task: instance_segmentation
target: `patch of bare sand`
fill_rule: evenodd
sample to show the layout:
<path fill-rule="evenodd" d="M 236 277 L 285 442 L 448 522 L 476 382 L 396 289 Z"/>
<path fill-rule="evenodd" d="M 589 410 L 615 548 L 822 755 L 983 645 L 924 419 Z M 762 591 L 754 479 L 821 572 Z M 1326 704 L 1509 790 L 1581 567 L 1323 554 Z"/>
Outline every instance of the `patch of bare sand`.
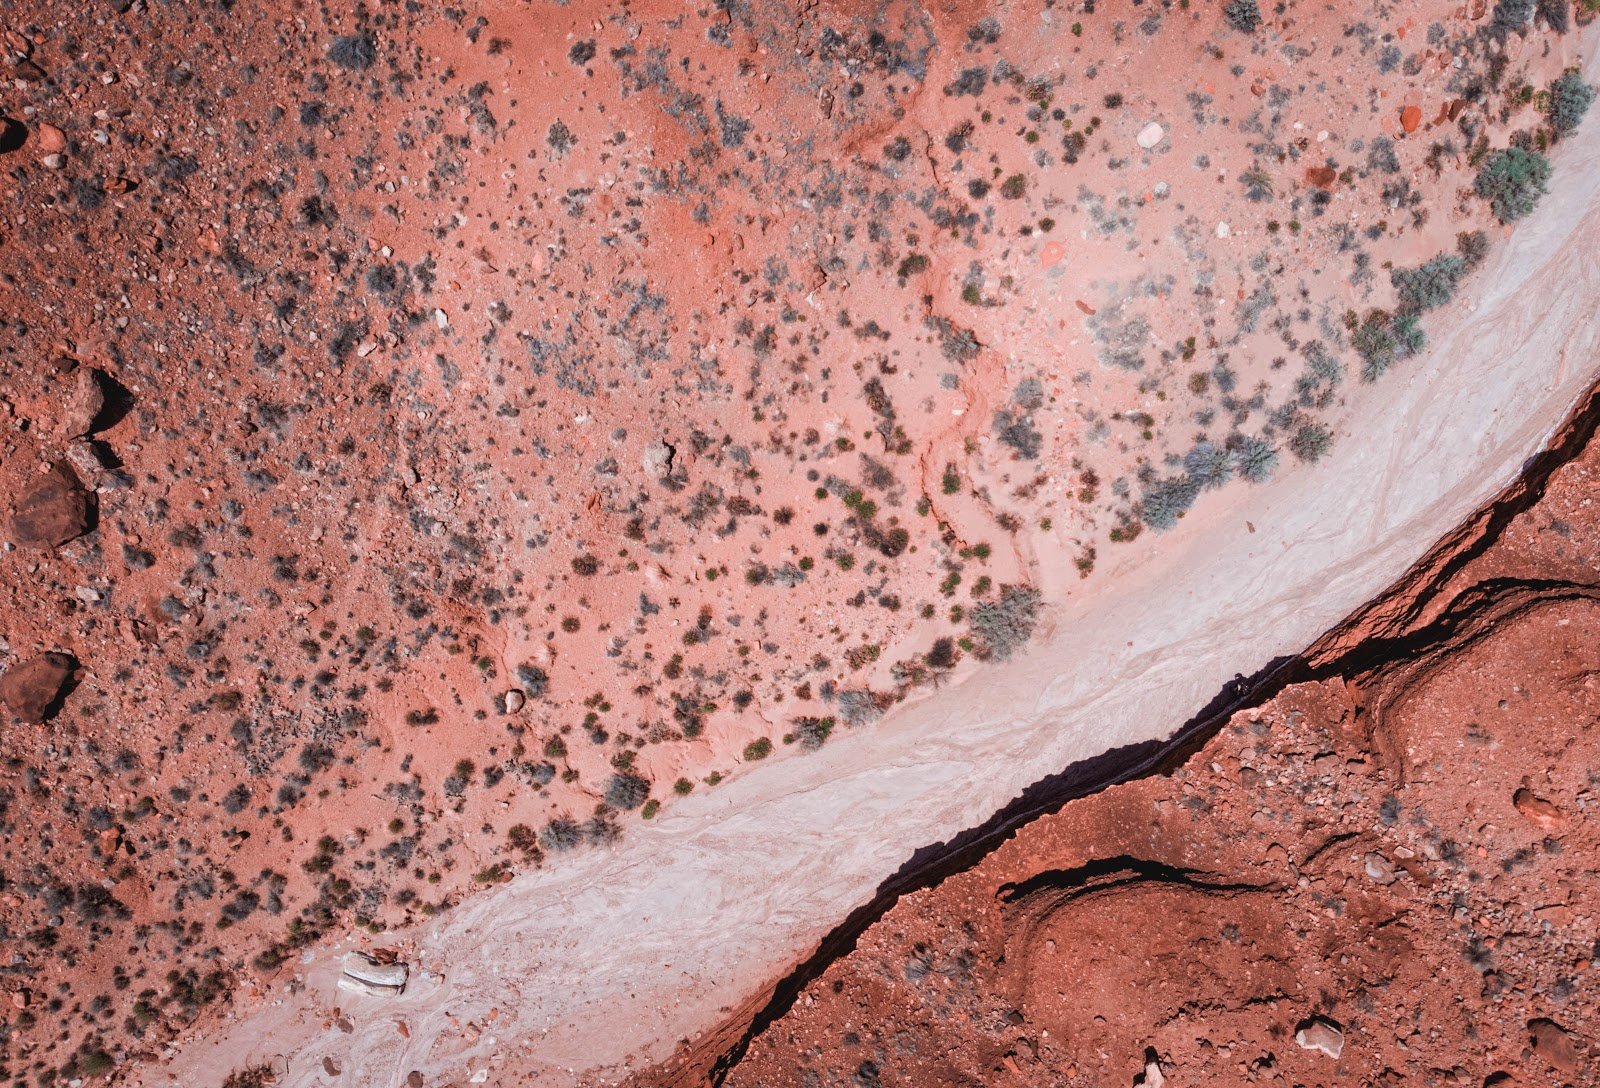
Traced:
<path fill-rule="evenodd" d="M 1512 478 L 1593 380 L 1600 337 L 1589 306 L 1600 277 L 1600 131 L 1592 126 L 1560 148 L 1550 196 L 1494 256 L 1465 299 L 1445 312 L 1427 356 L 1370 393 L 1347 438 L 1321 463 L 1282 474 L 1273 484 L 1202 504 L 1164 549 L 1114 570 L 1107 593 L 1062 607 L 1035 651 L 894 714 L 874 730 L 849 734 L 811 757 L 749 769 L 718 791 L 687 797 L 614 848 L 514 880 L 424 927 L 378 939 L 402 945 L 422 969 L 403 998 L 387 1001 L 336 997 L 339 945 L 315 950 L 294 977 L 263 998 L 238 1000 L 236 1018 L 188 1041 L 166 1066 L 142 1071 L 143 1084 L 211 1084 L 247 1060 L 278 1060 L 288 1085 L 322 1084 L 325 1055 L 367 1084 L 400 1083 L 415 1069 L 431 1084 L 454 1078 L 503 1083 L 532 1072 L 543 1083 L 657 1059 L 717 1020 L 802 953 L 922 844 L 947 838 L 987 817 L 1031 782 L 1080 758 L 1165 733 L 1236 673 L 1298 650 L 1409 565 L 1438 537 Z M 338 1003 L 351 1031 L 334 1023 Z"/>

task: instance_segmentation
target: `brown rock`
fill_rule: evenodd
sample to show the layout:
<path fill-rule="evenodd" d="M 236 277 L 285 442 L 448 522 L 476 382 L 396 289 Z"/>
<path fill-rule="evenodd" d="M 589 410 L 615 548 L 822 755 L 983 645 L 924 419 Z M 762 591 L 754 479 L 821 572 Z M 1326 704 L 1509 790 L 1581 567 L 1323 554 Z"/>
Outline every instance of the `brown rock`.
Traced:
<path fill-rule="evenodd" d="M 41 123 L 37 128 L 36 139 L 37 149 L 40 154 L 53 154 L 65 151 L 67 144 L 67 140 L 62 130 L 55 126 L 50 124 Z"/>
<path fill-rule="evenodd" d="M 91 434 L 96 419 L 105 406 L 105 399 L 98 373 L 94 368 L 79 366 L 68 380 L 70 386 L 59 418 L 59 429 L 64 436 L 71 438 Z"/>
<path fill-rule="evenodd" d="M 1577 1043 L 1569 1033 L 1549 1018 L 1537 1018 L 1528 1022 L 1530 1045 L 1535 1053 L 1560 1072 L 1568 1074 L 1576 1071 L 1579 1057 Z"/>
<path fill-rule="evenodd" d="M 1422 119 L 1422 113 L 1420 107 L 1413 105 L 1407 105 L 1401 110 L 1400 121 L 1402 129 L 1407 133 L 1413 133 L 1419 126 Z"/>
<path fill-rule="evenodd" d="M 88 502 L 86 494 L 72 470 L 64 463 L 58 462 L 22 495 L 13 518 L 13 532 L 20 543 L 41 547 L 59 546 L 81 535 L 88 527 Z"/>
<path fill-rule="evenodd" d="M 1308 167 L 1305 173 L 1307 183 L 1321 189 L 1331 189 L 1338 179 L 1338 173 L 1334 168 L 1325 166 Z"/>
<path fill-rule="evenodd" d="M 1513 803 L 1521 815 L 1540 829 L 1549 830 L 1562 826 L 1565 822 L 1559 809 L 1552 803 L 1535 795 L 1528 788 L 1520 788 L 1513 794 Z"/>
<path fill-rule="evenodd" d="M 51 706 L 60 694 L 71 674 L 74 663 L 72 656 L 57 652 L 48 652 L 11 667 L 0 675 L 0 700 L 18 717 L 28 722 L 37 723 L 44 721 Z"/>

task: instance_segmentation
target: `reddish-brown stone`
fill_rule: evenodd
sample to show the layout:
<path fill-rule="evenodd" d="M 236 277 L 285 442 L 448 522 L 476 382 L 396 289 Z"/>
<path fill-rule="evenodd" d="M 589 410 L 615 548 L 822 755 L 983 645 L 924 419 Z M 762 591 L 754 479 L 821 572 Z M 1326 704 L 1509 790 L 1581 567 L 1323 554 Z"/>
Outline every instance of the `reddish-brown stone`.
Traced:
<path fill-rule="evenodd" d="M 18 717 L 27 722 L 38 723 L 43 721 L 71 675 L 74 663 L 69 655 L 57 652 L 48 652 L 13 666 L 0 675 L 0 700 Z"/>
<path fill-rule="evenodd" d="M 70 468 L 63 463 L 57 463 L 28 487 L 18 502 L 13 520 L 13 531 L 19 543 L 41 547 L 55 547 L 70 541 L 83 533 L 87 527 L 88 511 L 87 494 Z"/>

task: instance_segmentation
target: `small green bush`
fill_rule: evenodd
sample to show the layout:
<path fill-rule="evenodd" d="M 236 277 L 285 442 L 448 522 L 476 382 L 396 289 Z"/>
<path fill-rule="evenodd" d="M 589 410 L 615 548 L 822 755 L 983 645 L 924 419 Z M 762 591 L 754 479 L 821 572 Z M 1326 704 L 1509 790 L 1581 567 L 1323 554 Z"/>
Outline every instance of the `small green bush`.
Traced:
<path fill-rule="evenodd" d="M 567 817 L 559 817 L 549 821 L 540 834 L 540 839 L 546 848 L 553 851 L 565 851 L 576 847 L 582 840 L 582 827 L 574 820 Z"/>
<path fill-rule="evenodd" d="M 1219 488 L 1228 481 L 1233 471 L 1232 459 L 1225 449 L 1209 441 L 1200 441 L 1185 455 L 1184 466 L 1189 478 L 1203 489 Z"/>
<path fill-rule="evenodd" d="M 1038 590 L 1027 586 L 1008 585 L 1002 588 L 999 600 L 978 605 L 972 609 L 970 624 L 971 632 L 981 640 L 990 656 L 1001 659 L 1007 658 L 1030 639 L 1037 622 L 1037 613 L 1043 598 Z"/>
<path fill-rule="evenodd" d="M 1549 90 L 1548 115 L 1553 129 L 1558 136 L 1566 136 L 1577 129 L 1595 97 L 1595 89 L 1587 84 L 1576 71 L 1569 71 L 1551 83 Z"/>
<path fill-rule="evenodd" d="M 1279 458 L 1277 451 L 1267 440 L 1257 437 L 1242 437 L 1232 444 L 1229 453 L 1233 469 L 1240 477 L 1252 483 L 1259 483 L 1269 479 L 1276 469 Z"/>
<path fill-rule="evenodd" d="M 1309 463 L 1314 463 L 1324 456 L 1332 444 L 1333 438 L 1332 432 L 1320 424 L 1307 422 L 1303 424 L 1296 430 L 1289 443 L 1291 451 L 1299 460 Z"/>
<path fill-rule="evenodd" d="M 1452 254 L 1441 254 L 1414 269 L 1396 269 L 1391 274 L 1391 280 L 1397 291 L 1402 308 L 1407 313 L 1420 313 L 1446 304 L 1452 299 L 1460 280 L 1467 270 L 1467 262 L 1463 257 Z"/>
<path fill-rule="evenodd" d="M 645 779 L 633 773 L 620 773 L 612 776 L 609 782 L 604 795 L 605 802 L 615 808 L 629 810 L 636 808 L 647 799 L 650 791 L 650 783 Z"/>
<path fill-rule="evenodd" d="M 1509 223 L 1525 216 L 1533 211 L 1541 197 L 1546 193 L 1551 171 L 1550 162 L 1541 154 L 1513 147 L 1497 151 L 1485 161 L 1476 178 L 1475 188 L 1479 196 L 1489 201 L 1494 212 L 1504 222 Z"/>
<path fill-rule="evenodd" d="M 1145 524 L 1159 531 L 1164 531 L 1175 526 L 1179 518 L 1191 507 L 1202 487 L 1188 475 L 1165 478 L 1154 483 L 1145 491 L 1140 506 L 1140 515 Z"/>
<path fill-rule="evenodd" d="M 745 747 L 743 751 L 743 757 L 746 762 L 751 762 L 761 760 L 767 757 L 772 752 L 772 742 L 767 738 L 763 737 L 750 742 Z"/>

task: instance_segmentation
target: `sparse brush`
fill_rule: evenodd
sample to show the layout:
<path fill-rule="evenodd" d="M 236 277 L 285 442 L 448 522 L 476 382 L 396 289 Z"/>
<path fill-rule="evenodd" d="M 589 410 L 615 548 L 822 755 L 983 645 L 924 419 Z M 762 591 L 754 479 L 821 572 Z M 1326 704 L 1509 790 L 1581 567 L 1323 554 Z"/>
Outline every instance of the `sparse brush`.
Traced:
<path fill-rule="evenodd" d="M 1039 456 L 1043 436 L 1035 429 L 1031 416 L 1005 407 L 995 414 L 994 423 L 997 435 L 1001 441 L 1015 451 L 1020 457 L 1032 460 Z"/>
<path fill-rule="evenodd" d="M 1524 217 L 1534 210 L 1540 198 L 1546 193 L 1551 170 L 1548 160 L 1538 152 L 1512 147 L 1497 151 L 1485 161 L 1475 179 L 1475 189 L 1479 196 L 1489 201 L 1494 212 L 1504 222 L 1508 223 Z"/>
<path fill-rule="evenodd" d="M 1167 477 L 1156 482 L 1145 491 L 1140 506 L 1140 515 L 1145 524 L 1158 531 L 1165 531 L 1175 526 L 1178 520 L 1193 504 L 1201 489 L 1201 485 L 1188 476 Z"/>
<path fill-rule="evenodd" d="M 1224 14 L 1230 24 L 1236 29 L 1244 33 L 1253 33 L 1261 25 L 1262 17 L 1257 0 L 1229 0 L 1224 6 Z"/>
<path fill-rule="evenodd" d="M 540 835 L 540 840 L 547 849 L 553 851 L 566 851 L 574 848 L 582 842 L 583 831 L 577 821 L 568 817 L 557 817 L 548 822 Z"/>
<path fill-rule="evenodd" d="M 1203 489 L 1211 489 L 1221 487 L 1232 477 L 1233 465 L 1227 450 L 1209 441 L 1200 441 L 1184 456 L 1184 467 L 1189 477 Z"/>
<path fill-rule="evenodd" d="M 1497 0 L 1493 13 L 1492 24 L 1495 29 L 1503 32 L 1517 30 L 1527 25 L 1532 19 L 1537 9 L 1537 0 Z"/>
<path fill-rule="evenodd" d="M 1569 71 L 1551 83 L 1549 90 L 1548 114 L 1552 128 L 1558 137 L 1568 135 L 1577 129 L 1595 97 L 1595 90 L 1584 81 L 1577 71 Z"/>
<path fill-rule="evenodd" d="M 1308 422 L 1299 426 L 1291 438 L 1289 444 L 1291 452 L 1300 460 L 1309 463 L 1313 463 L 1321 459 L 1331 447 L 1333 440 L 1332 432 L 1320 424 Z"/>
<path fill-rule="evenodd" d="M 1393 364 L 1399 355 L 1399 344 L 1387 315 L 1375 313 L 1360 325 L 1352 334 L 1352 345 L 1363 360 L 1362 380 L 1368 382 L 1377 381 Z"/>
<path fill-rule="evenodd" d="M 862 690 L 841 690 L 838 695 L 838 715 L 846 725 L 853 726 L 863 724 L 878 717 L 881 713 L 870 691 Z"/>
<path fill-rule="evenodd" d="M 971 631 L 982 643 L 988 655 L 998 659 L 1006 659 L 1029 640 L 1037 623 L 1037 613 L 1043 598 L 1038 590 L 1028 586 L 1009 585 L 1002 588 L 1000 597 L 997 601 L 980 604 L 972 609 L 969 622 Z"/>
<path fill-rule="evenodd" d="M 639 806 L 649 797 L 650 783 L 640 776 L 632 773 L 620 773 L 612 776 L 605 791 L 604 802 L 616 809 L 631 810 Z"/>
<path fill-rule="evenodd" d="M 1275 472 L 1279 459 L 1278 451 L 1265 438 L 1253 437 L 1239 437 L 1231 446 L 1229 453 L 1233 470 L 1242 478 L 1252 483 L 1259 483 L 1268 480 Z"/>
<path fill-rule="evenodd" d="M 802 747 L 811 750 L 819 749 L 827 740 L 835 726 L 835 719 L 831 717 L 814 717 L 808 716 L 796 720 L 792 733 Z"/>
<path fill-rule="evenodd" d="M 1414 269 L 1396 269 L 1391 274 L 1391 280 L 1396 289 L 1403 309 L 1413 314 L 1427 311 L 1448 303 L 1452 298 L 1461 278 L 1467 271 L 1467 260 L 1453 254 L 1441 254 Z"/>
<path fill-rule="evenodd" d="M 1457 234 L 1457 251 L 1465 262 L 1469 271 L 1480 265 L 1486 258 L 1489 251 L 1489 239 L 1484 231 L 1478 230 L 1469 232 L 1464 231 Z"/>

